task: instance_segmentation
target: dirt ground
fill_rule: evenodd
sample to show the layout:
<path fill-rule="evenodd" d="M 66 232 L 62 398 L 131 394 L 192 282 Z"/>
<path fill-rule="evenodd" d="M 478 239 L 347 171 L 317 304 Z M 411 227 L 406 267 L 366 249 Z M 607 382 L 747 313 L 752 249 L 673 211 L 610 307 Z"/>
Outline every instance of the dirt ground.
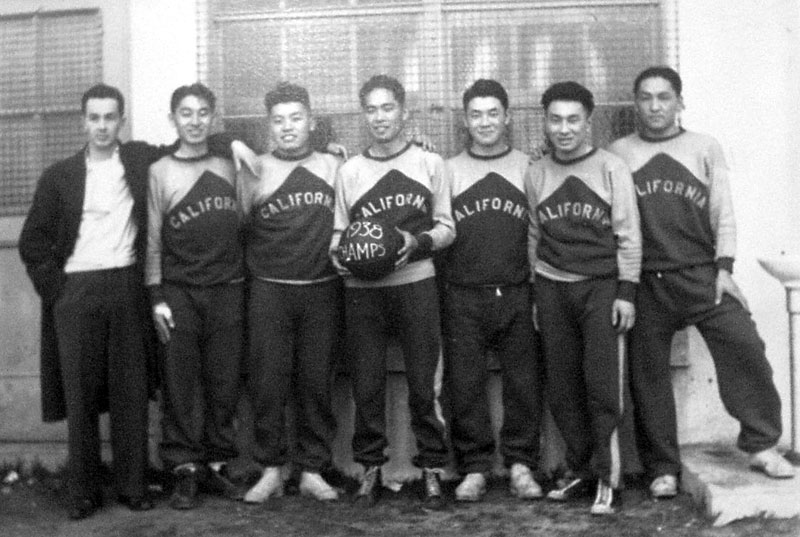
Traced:
<path fill-rule="evenodd" d="M 507 495 L 505 481 L 495 478 L 484 501 L 477 504 L 457 504 L 451 500 L 455 483 L 446 483 L 446 491 L 451 501 L 445 511 L 425 512 L 420 508 L 418 483 L 410 483 L 398 493 L 386 491 L 378 506 L 365 510 L 354 507 L 349 501 L 356 485 L 353 481 L 339 478 L 336 483 L 344 493 L 341 502 L 323 504 L 297 495 L 290 482 L 286 495 L 262 505 L 248 505 L 210 496 L 203 496 L 203 505 L 196 510 L 179 512 L 168 508 L 166 488 L 156 484 L 152 487 L 158 503 L 153 511 L 134 513 L 113 502 L 110 491 L 106 493 L 106 506 L 92 517 L 81 521 L 69 521 L 65 515 L 63 483 L 59 475 L 34 472 L 0 488 L 0 534 L 4 537 L 80 537 L 95 536 L 112 537 L 243 536 L 308 537 L 312 536 L 341 537 L 371 536 L 380 537 L 501 537 L 534 536 L 560 537 L 577 536 L 607 537 L 627 536 L 702 537 L 800 536 L 800 520 L 748 519 L 716 529 L 693 504 L 690 497 L 682 494 L 673 500 L 655 502 L 649 499 L 641 483 L 632 483 L 624 493 L 622 510 L 614 516 L 599 518 L 588 515 L 589 502 L 563 505 L 543 501 L 523 502 Z"/>

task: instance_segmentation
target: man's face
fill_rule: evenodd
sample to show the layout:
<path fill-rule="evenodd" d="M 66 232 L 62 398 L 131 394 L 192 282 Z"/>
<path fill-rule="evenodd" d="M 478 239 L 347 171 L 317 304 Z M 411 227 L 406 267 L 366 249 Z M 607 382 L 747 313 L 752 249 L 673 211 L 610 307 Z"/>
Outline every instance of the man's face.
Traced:
<path fill-rule="evenodd" d="M 206 142 L 210 132 L 213 120 L 214 113 L 209 104 L 206 100 L 194 95 L 187 95 L 178 104 L 171 116 L 172 121 L 176 129 L 178 136 L 182 143 L 190 145 L 198 145 Z"/>
<path fill-rule="evenodd" d="M 371 136 L 375 142 L 385 144 L 394 141 L 403 130 L 406 117 L 406 112 L 391 91 L 383 88 L 376 88 L 366 96 L 363 108 Z"/>
<path fill-rule="evenodd" d="M 487 150 L 491 150 L 502 144 L 504 135 L 510 118 L 499 99 L 488 96 L 471 98 L 465 112 L 465 125 L 468 130 L 474 145 Z"/>
<path fill-rule="evenodd" d="M 591 122 L 586 110 L 582 103 L 575 101 L 561 101 L 557 100 L 550 103 L 546 111 L 545 124 L 545 133 L 554 148 L 556 156 L 563 160 L 567 160 L 578 157 L 585 153 L 591 144 L 590 135 L 590 128 Z"/>
<path fill-rule="evenodd" d="M 279 152 L 288 155 L 297 155 L 307 152 L 309 148 L 309 138 L 312 125 L 312 121 L 308 109 L 301 102 L 286 102 L 274 105 L 269 112 L 269 130 Z"/>
<path fill-rule="evenodd" d="M 677 94 L 669 81 L 660 77 L 651 77 L 641 81 L 635 96 L 635 105 L 643 135 L 659 138 L 672 135 L 679 130 L 677 116 L 683 106 L 682 99 Z"/>
<path fill-rule="evenodd" d="M 98 150 L 108 150 L 115 145 L 120 131 L 124 123 L 124 119 L 119 112 L 119 102 L 113 98 L 90 98 L 86 103 L 85 112 L 83 116 L 83 128 L 91 148 Z"/>

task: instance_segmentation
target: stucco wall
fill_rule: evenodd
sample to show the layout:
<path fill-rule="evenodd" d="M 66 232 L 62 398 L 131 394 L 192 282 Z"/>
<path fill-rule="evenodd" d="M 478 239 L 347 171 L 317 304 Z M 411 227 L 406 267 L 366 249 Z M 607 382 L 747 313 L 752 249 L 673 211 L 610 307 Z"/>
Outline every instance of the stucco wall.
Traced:
<path fill-rule="evenodd" d="M 783 288 L 762 270 L 757 261 L 757 257 L 800 250 L 800 223 L 795 210 L 800 192 L 796 171 L 800 163 L 796 148 L 800 133 L 798 67 L 800 6 L 793 0 L 741 0 L 734 2 L 723 0 L 679 0 L 679 53 L 680 71 L 684 80 L 685 111 L 683 120 L 685 127 L 713 134 L 722 144 L 732 170 L 732 191 L 738 226 L 738 252 L 734 276 L 748 298 L 753 317 L 767 346 L 767 352 L 784 405 L 784 443 L 788 442 L 789 418 L 788 323 Z M 695 332 L 690 332 L 689 344 L 691 368 L 677 372 L 677 378 L 686 383 L 678 385 L 680 434 L 682 441 L 733 440 L 738 432 L 738 426 L 722 409 L 718 401 L 716 379 L 706 348 Z"/>
<path fill-rule="evenodd" d="M 138 0 L 131 3 L 130 29 L 131 35 L 131 72 L 132 90 L 130 98 L 132 104 L 131 129 L 133 138 L 154 143 L 171 143 L 175 138 L 175 131 L 168 119 L 170 95 L 177 87 L 197 81 L 196 1 L 192 0 L 169 1 L 157 0 Z"/>

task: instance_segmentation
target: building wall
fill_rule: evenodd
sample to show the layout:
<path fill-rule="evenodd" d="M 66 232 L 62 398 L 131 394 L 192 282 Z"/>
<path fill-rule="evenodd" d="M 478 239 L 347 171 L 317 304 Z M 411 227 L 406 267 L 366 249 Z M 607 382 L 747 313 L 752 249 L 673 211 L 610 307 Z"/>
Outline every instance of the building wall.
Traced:
<path fill-rule="evenodd" d="M 186 0 L 165 2 L 158 0 L 136 0 L 131 3 L 131 68 L 132 92 L 130 96 L 133 112 L 131 119 L 132 138 L 155 143 L 171 143 L 175 138 L 175 131 L 168 119 L 170 95 L 177 87 L 197 81 L 196 1 Z"/>
<path fill-rule="evenodd" d="M 788 321 L 783 288 L 758 265 L 757 258 L 800 250 L 800 224 L 794 213 L 800 191 L 796 174 L 800 161 L 796 148 L 800 131 L 798 60 L 800 56 L 800 8 L 794 0 L 747 0 L 732 2 L 721 0 L 678 0 L 679 59 L 684 85 L 685 111 L 682 122 L 688 128 L 713 134 L 723 145 L 732 172 L 732 192 L 738 227 L 738 252 L 734 276 L 748 299 L 753 317 L 764 340 L 784 407 L 784 443 L 789 442 L 789 412 Z M 692 331 L 689 338 L 690 368 L 676 371 L 681 441 L 733 440 L 738 433 L 738 426 L 723 410 L 718 400 L 716 379 L 710 357 L 696 332 Z"/>
<path fill-rule="evenodd" d="M 800 249 L 800 225 L 791 210 L 800 193 L 793 171 L 800 167 L 800 154 L 794 150 L 800 140 L 799 74 L 800 42 L 800 9 L 793 0 L 745 0 L 730 2 L 723 0 L 675 0 L 679 11 L 678 27 L 680 69 L 685 81 L 686 112 L 683 117 L 685 127 L 714 134 L 722 142 L 733 170 L 733 194 L 739 229 L 739 248 L 735 276 L 750 301 L 753 316 L 767 344 L 767 351 L 785 407 L 785 428 L 788 432 L 788 329 L 782 288 L 761 270 L 756 261 L 759 256 Z M 174 132 L 166 119 L 169 96 L 174 87 L 196 80 L 196 1 L 162 2 L 155 0 L 118 1 L 104 0 L 39 0 L 36 5 L 48 9 L 101 6 L 104 19 L 104 81 L 119 86 L 130 99 L 129 130 L 124 135 L 159 143 L 173 140 Z M 19 262 L 15 244 L 21 224 L 21 218 L 0 219 L 0 415 L 0 441 L 63 439 L 63 425 L 42 425 L 39 418 L 38 381 L 38 302 Z M 692 330 L 688 338 L 689 367 L 675 369 L 681 442 L 732 441 L 738 432 L 735 422 L 727 416 L 719 403 L 713 366 L 702 342 Z M 30 10 L 30 1 L 5 0 L 0 7 L 0 13 Z M 352 409 L 341 409 L 340 417 L 347 420 Z"/>
<path fill-rule="evenodd" d="M 39 369 L 39 302 L 19 260 L 16 244 L 23 221 L 22 217 L 0 217 L 0 441 L 33 441 L 65 438 L 66 430 L 64 424 L 42 424 L 41 419 L 38 373 Z M 47 11 L 100 8 L 104 35 L 102 68 L 104 81 L 120 88 L 125 95 L 130 95 L 130 16 L 129 3 L 122 1 L 82 0 L 4 0 L 0 4 L 0 14 L 29 13 L 36 10 Z M 130 131 L 127 127 L 121 134 L 126 138 Z"/>

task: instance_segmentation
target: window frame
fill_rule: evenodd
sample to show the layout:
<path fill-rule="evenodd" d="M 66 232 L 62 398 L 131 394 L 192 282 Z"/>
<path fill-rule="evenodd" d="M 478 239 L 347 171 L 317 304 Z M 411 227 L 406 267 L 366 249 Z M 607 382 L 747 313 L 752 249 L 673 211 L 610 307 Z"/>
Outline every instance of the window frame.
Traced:
<path fill-rule="evenodd" d="M 26 123 L 30 134 L 23 140 L 15 141 L 24 147 L 13 153 L 20 154 L 27 150 L 32 158 L 27 162 L 24 155 L 19 161 L 13 159 L 12 151 L 0 153 L 0 169 L 4 177 L 1 184 L 5 187 L 0 193 L 0 217 L 24 215 L 30 206 L 39 176 L 44 168 L 55 160 L 65 157 L 77 150 L 83 139 L 79 124 L 81 108 L 79 99 L 70 99 L 60 104 L 57 99 L 47 100 L 45 79 L 53 72 L 47 72 L 45 26 L 48 21 L 60 18 L 86 16 L 85 28 L 93 33 L 87 36 L 86 48 L 94 51 L 94 57 L 87 62 L 80 62 L 89 66 L 92 71 L 81 74 L 81 78 L 98 81 L 103 79 L 103 17 L 100 9 L 95 7 L 76 7 L 64 9 L 47 9 L 0 14 L 0 24 L 9 20 L 29 20 L 35 35 L 33 39 L 34 74 L 33 89 L 30 95 L 25 97 L 28 106 L 6 107 L 0 99 L 0 121 Z M 49 128 L 48 120 L 60 120 L 74 124 L 74 134 L 69 135 L 66 130 L 54 133 Z M 55 154 L 51 151 L 53 147 L 64 147 L 63 151 Z M 21 176 L 12 175 L 17 169 L 25 171 Z M 13 193 L 5 191 L 10 186 Z M 76 55 L 76 60 L 84 57 Z"/>

